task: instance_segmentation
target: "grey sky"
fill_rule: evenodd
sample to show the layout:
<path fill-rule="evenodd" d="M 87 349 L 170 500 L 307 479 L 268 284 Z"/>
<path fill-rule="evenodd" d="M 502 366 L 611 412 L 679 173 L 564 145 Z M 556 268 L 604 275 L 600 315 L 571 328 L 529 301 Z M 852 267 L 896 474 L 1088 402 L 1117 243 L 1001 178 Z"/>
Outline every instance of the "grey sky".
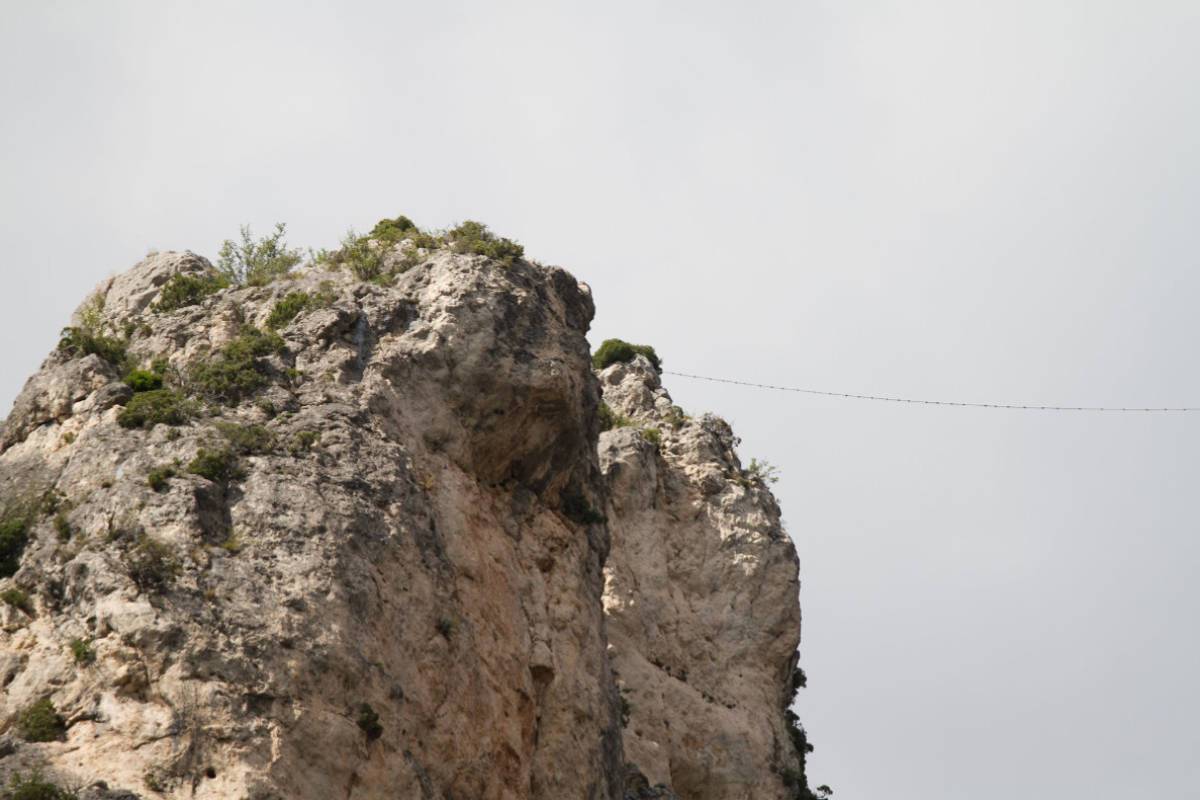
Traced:
<path fill-rule="evenodd" d="M 285 220 L 293 244 L 331 246 L 343 232 L 402 212 L 431 227 L 474 217 L 523 242 L 532 256 L 567 267 L 593 287 L 599 305 L 592 343 L 612 335 L 656 345 L 668 369 L 827 389 L 1015 402 L 1200 405 L 1195 359 L 1200 148 L 1200 4 L 1193 2 L 994 2 L 490 3 L 2 2 L 0 33 L 1 402 L 6 409 L 82 296 L 105 274 L 132 266 L 150 247 L 214 252 L 245 221 L 263 231 Z M 745 458 L 766 458 L 783 470 L 777 490 L 803 562 L 804 662 L 811 680 L 800 707 L 816 749 L 809 774 L 844 800 L 1187 797 L 1200 785 L 1200 690 L 1198 497 L 1200 416 L 1108 416 L 937 409 L 821 399 L 668 379 L 668 388 L 688 411 L 715 410 L 734 422 Z"/>

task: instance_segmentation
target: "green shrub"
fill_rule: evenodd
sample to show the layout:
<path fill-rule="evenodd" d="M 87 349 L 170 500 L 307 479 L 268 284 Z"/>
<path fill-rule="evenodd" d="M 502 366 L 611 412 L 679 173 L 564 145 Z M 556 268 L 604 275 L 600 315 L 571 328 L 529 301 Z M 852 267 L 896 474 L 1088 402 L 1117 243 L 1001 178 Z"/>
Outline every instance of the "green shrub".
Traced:
<path fill-rule="evenodd" d="M 283 240 L 286 229 L 284 224 L 276 223 L 274 234 L 255 240 L 249 226 L 242 226 L 240 230 L 241 243 L 236 243 L 232 240 L 225 240 L 219 252 L 217 268 L 223 278 L 235 285 L 262 286 L 287 275 L 301 259 L 299 251 L 287 247 Z"/>
<path fill-rule="evenodd" d="M 379 281 L 385 278 L 384 249 L 374 244 L 370 237 L 360 237 L 352 230 L 347 232 L 341 243 L 341 247 L 334 257 L 337 264 L 350 270 L 360 281 Z"/>
<path fill-rule="evenodd" d="M 796 800 L 823 800 L 833 793 L 827 785 L 820 786 L 815 792 L 809 788 L 807 773 L 807 756 L 815 750 L 807 738 L 807 734 L 795 713 L 788 709 L 784 713 L 788 732 L 797 760 L 798 768 L 789 767 L 780 771 L 781 778 L 787 787 L 792 790 L 793 796 Z"/>
<path fill-rule="evenodd" d="M 160 373 L 142 369 L 134 369 L 125 376 L 124 381 L 135 393 L 159 390 L 163 387 L 163 379 Z"/>
<path fill-rule="evenodd" d="M 422 231 L 418 231 L 406 237 L 412 241 L 415 247 L 427 250 L 435 250 L 445 245 L 445 241 L 438 235 Z"/>
<path fill-rule="evenodd" d="M 20 589 L 13 587 L 0 592 L 0 600 L 12 607 L 19 609 L 28 613 L 32 613 L 32 607 L 28 594 Z"/>
<path fill-rule="evenodd" d="M 22 739 L 29 742 L 47 742 L 61 740 L 66 729 L 65 722 L 50 699 L 44 698 L 25 708 L 17 717 L 17 730 Z"/>
<path fill-rule="evenodd" d="M 685 424 L 690 421 L 690 417 L 686 414 L 682 408 L 673 404 L 667 415 L 667 423 L 674 429 L 680 428 Z"/>
<path fill-rule="evenodd" d="M 126 428 L 152 428 L 157 424 L 182 425 L 187 423 L 191 415 L 191 406 L 183 396 L 171 389 L 158 389 L 150 391 L 139 392 L 134 395 L 119 414 L 117 420 L 119 425 Z"/>
<path fill-rule="evenodd" d="M 751 480 L 755 480 L 760 482 L 773 484 L 779 480 L 779 469 L 766 461 L 760 461 L 753 457 L 745 471 Z"/>
<path fill-rule="evenodd" d="M 284 349 L 283 340 L 274 333 L 265 333 L 255 328 L 247 328 L 236 338 L 227 344 L 207 360 L 193 365 L 189 371 L 189 380 L 196 392 L 211 401 L 235 405 L 242 399 L 266 385 L 268 366 L 263 360 L 265 356 L 280 352 Z"/>
<path fill-rule="evenodd" d="M 311 298 L 307 292 L 297 291 L 288 294 L 274 306 L 266 322 L 267 329 L 276 330 L 287 325 L 297 316 L 310 307 Z"/>
<path fill-rule="evenodd" d="M 73 638 L 69 644 L 72 655 L 76 663 L 80 665 L 87 665 L 95 662 L 95 653 L 89 642 L 79 638 Z"/>
<path fill-rule="evenodd" d="M 58 536 L 59 540 L 65 542 L 69 540 L 73 534 L 73 530 L 68 517 L 66 511 L 59 511 L 55 514 L 53 524 Z"/>
<path fill-rule="evenodd" d="M 368 703 L 364 702 L 360 704 L 357 719 L 357 724 L 366 735 L 368 741 L 373 741 L 379 738 L 383 734 L 383 729 L 380 723 L 378 714 Z"/>
<path fill-rule="evenodd" d="M 67 327 L 62 330 L 58 346 L 59 350 L 73 357 L 80 357 L 93 354 L 119 369 L 123 369 L 127 359 L 126 344 L 125 340 L 109 336 L 81 327 Z"/>
<path fill-rule="evenodd" d="M 319 441 L 320 435 L 318 431 L 301 431 L 294 434 L 291 441 L 288 446 L 288 451 L 294 456 L 310 451 L 315 444 Z"/>
<path fill-rule="evenodd" d="M 266 322 L 267 329 L 274 330 L 285 327 L 297 316 L 305 311 L 314 309 L 327 307 L 333 303 L 336 297 L 332 283 L 328 281 L 322 281 L 316 292 L 311 294 L 303 291 L 291 292 L 275 304 Z"/>
<path fill-rule="evenodd" d="M 161 465 L 150 470 L 147 476 L 147 485 L 156 492 L 161 492 L 168 488 L 170 478 L 175 477 L 177 473 L 173 465 Z"/>
<path fill-rule="evenodd" d="M 202 447 L 186 468 L 189 473 L 198 475 L 215 483 L 224 484 L 243 478 L 245 474 L 241 469 L 235 452 L 231 449 L 209 450 Z"/>
<path fill-rule="evenodd" d="M 482 255 L 509 265 L 515 260 L 523 257 L 523 246 L 509 239 L 498 237 L 482 223 L 476 221 L 468 220 L 447 232 L 444 238 L 454 252 Z"/>
<path fill-rule="evenodd" d="M 7 788 L 0 790 L 0 799 L 5 800 L 79 800 L 76 792 L 61 788 L 55 784 L 44 779 L 39 771 L 34 770 L 27 778 L 17 771 L 11 777 Z"/>
<path fill-rule="evenodd" d="M 178 573 L 180 566 L 171 548 L 141 533 L 135 545 L 129 552 L 126 566 L 130 577 L 141 591 L 162 591 L 169 587 Z"/>
<path fill-rule="evenodd" d="M 26 515 L 10 511 L 0 518 L 0 578 L 10 577 L 16 573 L 20 565 L 20 560 L 28 540 L 28 520 Z"/>
<path fill-rule="evenodd" d="M 653 427 L 642 428 L 640 432 L 643 438 L 648 442 L 657 447 L 661 445 L 661 433 L 660 429 Z"/>
<path fill-rule="evenodd" d="M 36 500 L 33 511 L 47 517 L 52 515 L 61 510 L 69 510 L 71 505 L 63 493 L 54 488 L 49 488 L 43 492 Z"/>
<path fill-rule="evenodd" d="M 243 425 L 227 422 L 218 422 L 214 425 L 222 434 L 228 442 L 232 451 L 236 454 L 246 455 L 267 453 L 272 450 L 275 444 L 275 438 L 273 433 L 259 424 Z"/>
<path fill-rule="evenodd" d="M 597 369 L 603 369 L 614 363 L 627 363 L 633 360 L 639 354 L 645 356 L 657 370 L 661 371 L 661 361 L 655 352 L 654 348 L 647 345 L 635 345 L 619 339 L 608 339 L 603 342 L 593 356 L 593 366 Z"/>
<path fill-rule="evenodd" d="M 198 304 L 205 298 L 229 286 L 229 279 L 222 275 L 206 274 L 202 275 L 179 273 L 166 282 L 159 294 L 158 300 L 152 307 L 152 311 L 163 313 Z"/>
<path fill-rule="evenodd" d="M 598 417 L 600 424 L 600 429 L 602 432 L 616 428 L 632 426 L 632 421 L 627 417 L 615 411 L 605 402 L 601 401 L 598 410 Z"/>
<path fill-rule="evenodd" d="M 420 233 L 418 227 L 406 216 L 401 215 L 393 219 L 384 219 L 379 221 L 369 234 L 369 238 L 375 239 L 389 243 L 395 243 Z"/>

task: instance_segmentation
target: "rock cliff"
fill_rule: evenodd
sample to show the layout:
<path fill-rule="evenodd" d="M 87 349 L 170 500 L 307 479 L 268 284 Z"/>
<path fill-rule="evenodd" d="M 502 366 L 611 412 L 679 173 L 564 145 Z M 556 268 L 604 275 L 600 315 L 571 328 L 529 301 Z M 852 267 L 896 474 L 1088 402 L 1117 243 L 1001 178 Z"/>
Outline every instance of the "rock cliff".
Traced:
<path fill-rule="evenodd" d="M 159 253 L 99 287 L 20 395 L 0 434 L 0 777 L 32 774 L 95 798 L 589 798 L 677 797 L 700 800 L 801 797 L 795 775 L 803 769 L 787 719 L 799 629 L 796 557 L 766 484 L 739 466 L 730 428 L 716 417 L 687 418 L 673 406 L 643 358 L 594 372 L 585 335 L 594 311 L 589 289 L 561 269 L 404 243 L 402 268 L 385 281 L 363 281 L 349 270 L 306 267 L 262 286 L 224 285 L 206 260 L 190 253 Z"/>

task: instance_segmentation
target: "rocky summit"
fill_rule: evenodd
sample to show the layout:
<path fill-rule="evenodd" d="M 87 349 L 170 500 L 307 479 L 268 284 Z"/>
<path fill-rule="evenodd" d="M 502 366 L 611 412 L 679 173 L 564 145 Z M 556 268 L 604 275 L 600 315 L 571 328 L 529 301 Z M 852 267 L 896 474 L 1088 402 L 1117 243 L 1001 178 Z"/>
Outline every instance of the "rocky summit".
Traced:
<path fill-rule="evenodd" d="M 763 472 L 741 465 L 730 426 L 714 415 L 690 416 L 671 402 L 648 347 L 594 360 L 585 336 L 594 313 L 591 291 L 566 271 L 531 262 L 517 249 L 447 247 L 402 229 L 362 245 L 385 269 L 357 270 L 350 250 L 265 277 L 219 268 L 194 253 L 159 252 L 96 288 L 17 400 L 0 438 L 0 798 L 473 799 L 478 798 L 752 800 L 808 798 L 805 734 L 789 707 L 800 684 L 798 560 Z"/>

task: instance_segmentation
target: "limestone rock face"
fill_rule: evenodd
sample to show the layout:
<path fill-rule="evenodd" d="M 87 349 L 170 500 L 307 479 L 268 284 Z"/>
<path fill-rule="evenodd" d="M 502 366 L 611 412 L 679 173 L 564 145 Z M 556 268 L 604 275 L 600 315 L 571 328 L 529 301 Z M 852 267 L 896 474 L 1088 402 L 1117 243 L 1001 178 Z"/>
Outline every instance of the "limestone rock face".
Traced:
<path fill-rule="evenodd" d="M 608 519 L 612 540 L 604 597 L 613 662 L 626 710 L 625 755 L 653 783 L 663 783 L 688 800 L 729 800 L 794 797 L 798 766 L 784 712 L 792 697 L 791 679 L 799 637 L 798 562 L 793 545 L 781 528 L 779 510 L 762 477 L 743 471 L 734 451 L 736 441 L 727 423 L 713 416 L 687 418 L 660 385 L 657 371 L 640 355 L 632 363 L 611 365 L 600 374 L 604 399 L 624 424 L 600 435 L 600 460 L 610 491 Z"/>
<path fill-rule="evenodd" d="M 89 798 L 235 798 L 249 800 L 767 798 L 786 797 L 779 773 L 795 761 L 783 719 L 798 633 L 796 558 L 767 487 L 741 472 L 729 427 L 716 418 L 680 418 L 644 359 L 593 374 L 585 335 L 594 311 L 589 289 L 561 269 L 433 250 L 387 287 L 312 267 L 263 287 L 225 288 L 171 312 L 154 306 L 172 276 L 211 274 L 211 264 L 192 253 L 160 253 L 99 286 L 74 318 L 124 345 L 127 355 L 56 349 L 29 380 L 0 431 L 0 777 L 35 770 Z M 631 425 L 599 434 L 601 385 L 607 403 L 640 425 L 660 428 L 660 446 Z M 156 396 L 177 414 L 139 424 L 130 411 Z M 122 378 L 133 368 L 154 369 L 165 389 L 127 385 Z M 274 314 L 284 299 L 306 298 L 293 318 Z"/>
<path fill-rule="evenodd" d="M 331 295 L 326 307 L 307 310 L 280 331 L 285 347 L 261 360 L 267 384 L 253 400 L 201 409 L 189 425 L 128 429 L 116 422 L 130 391 L 100 357 L 53 354 L 24 390 L 5 426 L 0 487 L 6 505 L 53 491 L 58 511 L 34 515 L 19 571 L 5 583 L 28 594 L 26 608 L 0 604 L 0 719 L 15 729 L 22 711 L 48 697 L 67 726 L 62 742 L 22 743 L 0 763 L 4 771 L 40 766 L 72 784 L 104 783 L 146 796 L 233 798 L 613 798 L 622 792 L 621 740 L 600 602 L 607 530 L 563 515 L 560 496 L 603 497 L 595 453 L 597 391 L 584 335 L 594 309 L 588 291 L 563 271 L 442 253 L 406 273 L 390 289 L 355 281 L 346 273 L 316 272 L 266 287 L 228 290 L 168 314 L 148 310 L 166 269 L 193 271 L 196 258 L 163 253 L 101 287 L 105 315 L 115 331 L 132 319 L 130 353 L 144 365 L 161 356 L 182 376 L 249 325 L 261 325 L 283 294 L 303 290 Z M 238 457 L 240 477 L 216 482 L 187 470 L 199 451 L 230 447 L 218 426 L 265 427 L 273 442 Z M 157 491 L 147 483 L 152 469 L 166 465 L 176 472 Z M 95 657 L 74 659 L 71 641 L 85 642 Z"/>

